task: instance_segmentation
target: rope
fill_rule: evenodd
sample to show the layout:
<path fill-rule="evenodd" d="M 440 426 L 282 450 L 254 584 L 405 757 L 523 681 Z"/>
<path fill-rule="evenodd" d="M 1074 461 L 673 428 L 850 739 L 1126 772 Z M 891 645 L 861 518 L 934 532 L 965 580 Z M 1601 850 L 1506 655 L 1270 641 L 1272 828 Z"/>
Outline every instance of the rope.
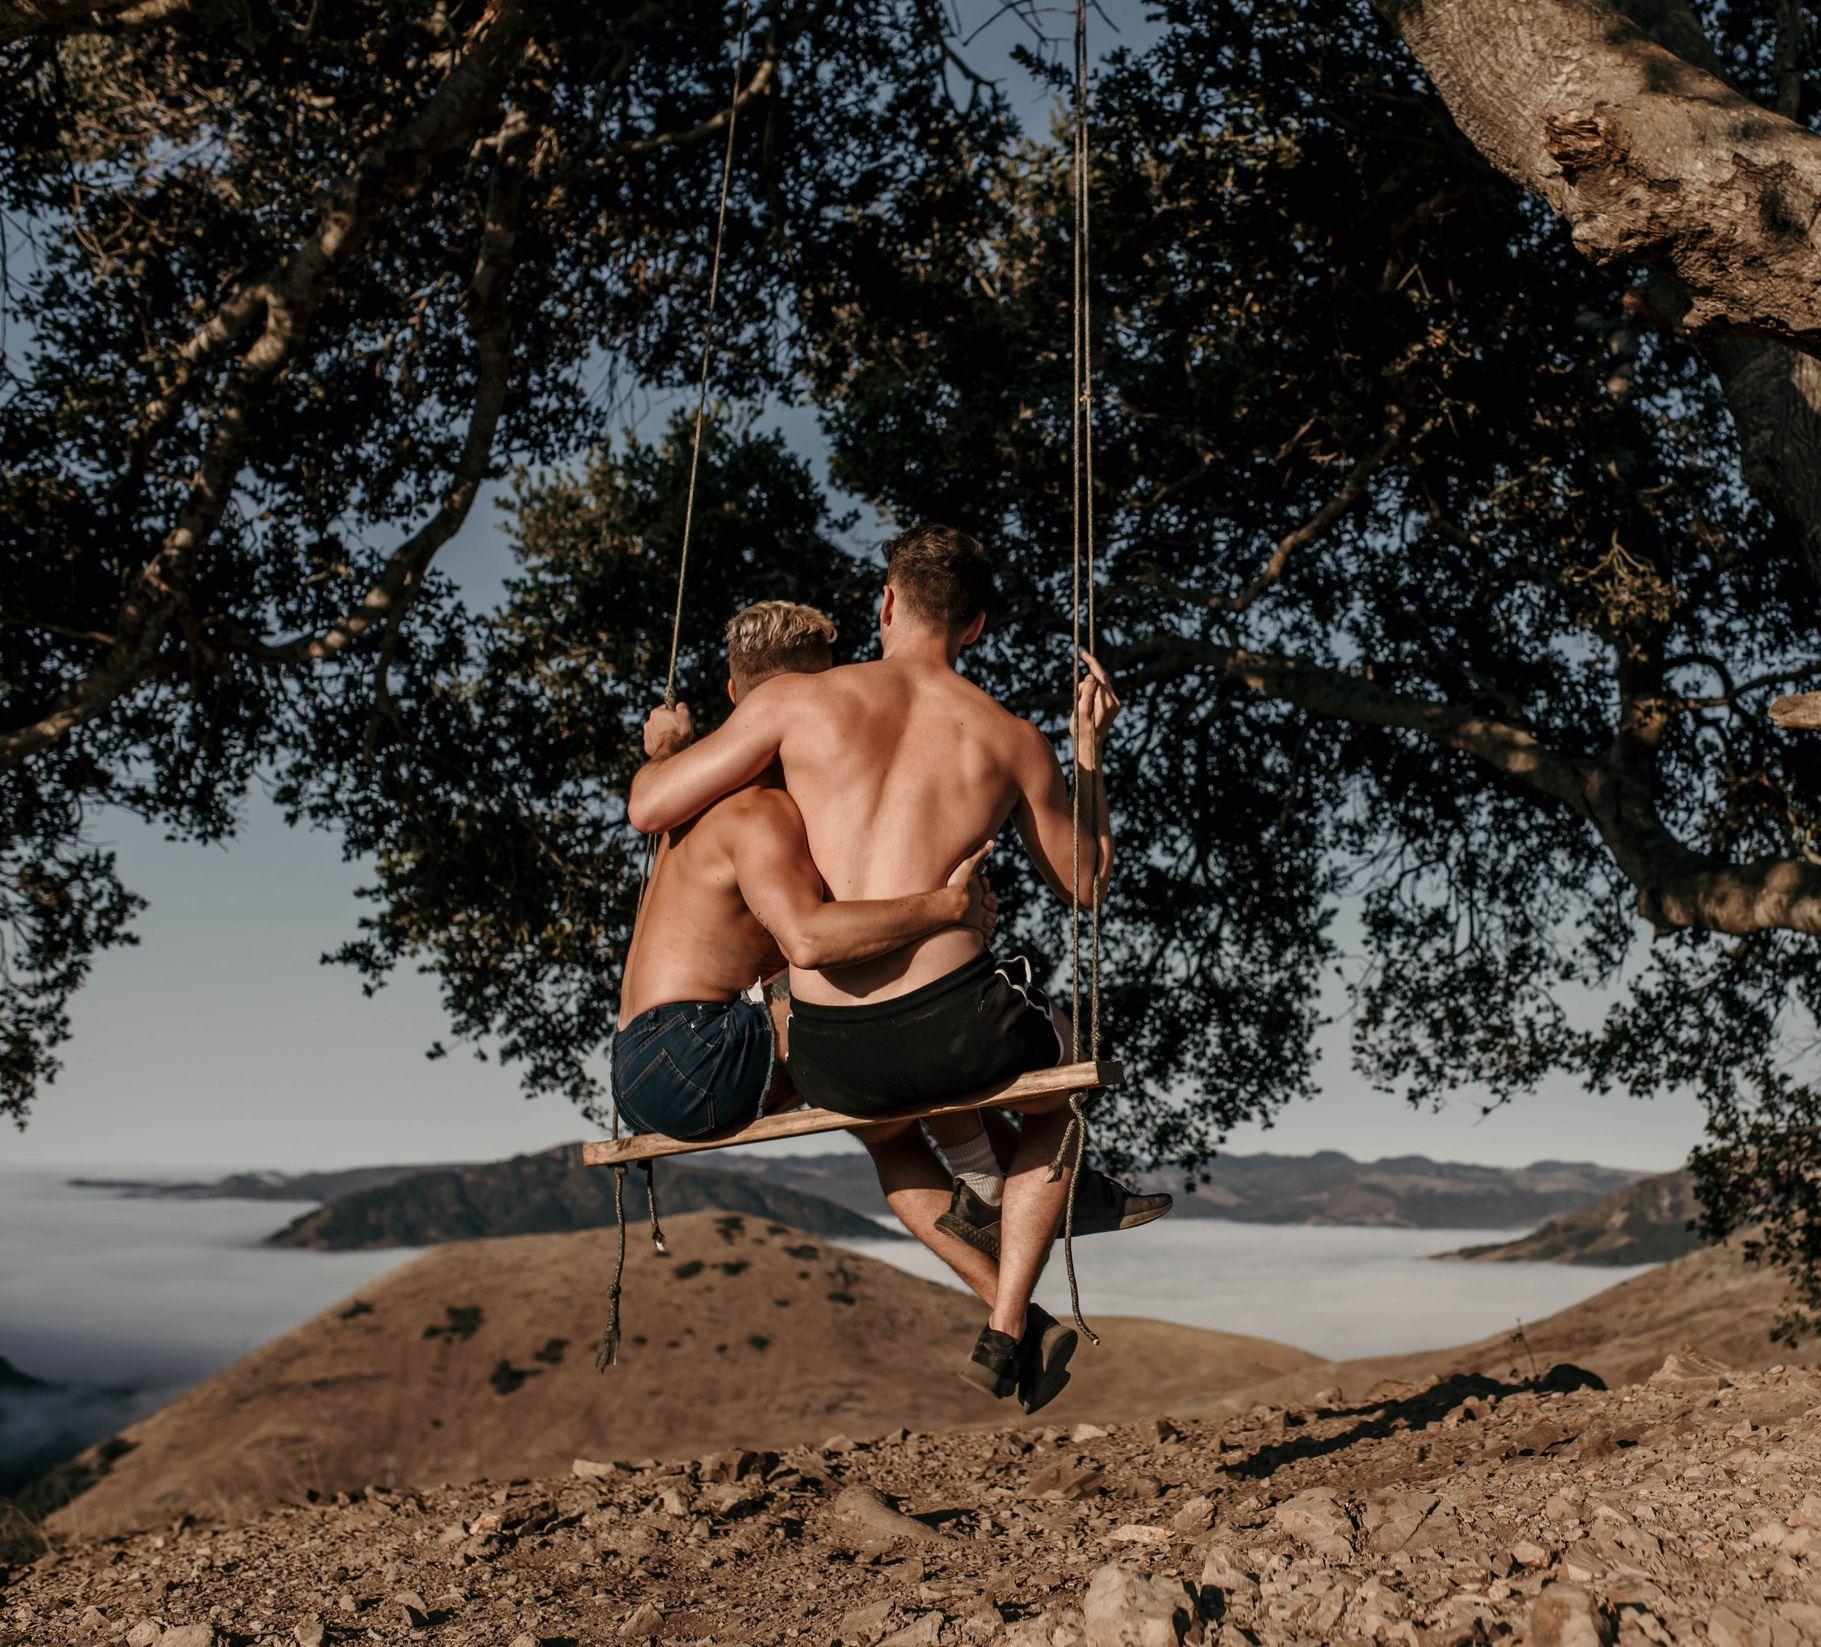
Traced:
<path fill-rule="evenodd" d="M 740 99 L 740 77 L 750 33 L 751 0 L 742 0 L 741 25 L 732 63 L 726 141 L 723 153 L 715 233 L 712 251 L 683 527 L 677 570 L 677 585 L 664 696 L 665 707 L 676 707 L 676 680 L 690 543 L 692 536 L 702 438 L 714 345 L 714 329 Z M 623 1197 L 626 1167 L 615 1167 L 616 1267 L 608 1298 L 608 1317 L 597 1356 L 597 1367 L 603 1371 L 616 1362 L 621 1333 L 621 1312 L 626 1245 Z M 646 1163 L 647 1191 L 652 1241 L 657 1254 L 668 1255 L 657 1208 L 654 1163 Z M 642 907 L 654 863 L 655 840 L 647 836 L 643 857 L 639 902 Z M 621 1136 L 617 1104 L 613 1115 L 613 1137 Z"/>
<path fill-rule="evenodd" d="M 654 1250 L 661 1256 L 668 1256 L 668 1250 L 660 1223 L 655 1185 L 655 1161 L 648 1161 L 644 1164 L 647 1178 L 647 1191 L 650 1228 Z"/>
<path fill-rule="evenodd" d="M 714 324 L 737 125 L 740 77 L 749 35 L 751 0 L 743 0 L 738 48 L 734 56 L 715 236 L 712 254 L 687 491 L 685 515 L 678 566 L 677 589 L 664 701 L 667 708 L 673 708 L 676 701 L 675 683 L 690 542 L 692 533 L 702 435 L 713 350 Z"/>
<path fill-rule="evenodd" d="M 1075 0 L 1074 124 L 1071 189 L 1073 211 L 1072 364 L 1073 386 L 1071 426 L 1072 494 L 1072 555 L 1071 704 L 1077 703 L 1082 675 L 1083 582 L 1086 578 L 1087 650 L 1096 649 L 1093 512 L 1092 375 L 1089 234 L 1088 60 L 1086 0 Z M 1077 1193 L 1087 1144 L 1088 1127 L 1084 1095 L 1078 1091 L 1069 1096 L 1070 1118 L 1049 1173 L 1052 1182 L 1062 1175 L 1065 1160 L 1070 1160 L 1063 1229 L 1065 1261 L 1073 1320 L 1084 1336 L 1097 1346 L 1101 1339 L 1083 1319 L 1072 1246 Z M 1071 1058 L 1081 1062 L 1082 953 L 1080 879 L 1082 824 L 1082 783 L 1078 764 L 1072 798 L 1073 871 L 1070 914 L 1071 980 Z M 1089 1056 L 1099 1060 L 1101 1014 L 1099 905 L 1097 897 L 1090 906 Z M 1084 729 L 1075 727 L 1077 749 Z"/>
<path fill-rule="evenodd" d="M 608 1297 L 607 1318 L 597 1350 L 596 1367 L 601 1372 L 616 1364 L 621 1337 L 621 1304 L 626 1253 L 624 1207 L 624 1184 L 628 1168 L 621 1165 L 614 1168 L 614 1208 L 617 1239 L 617 1254 L 615 1270 Z"/>

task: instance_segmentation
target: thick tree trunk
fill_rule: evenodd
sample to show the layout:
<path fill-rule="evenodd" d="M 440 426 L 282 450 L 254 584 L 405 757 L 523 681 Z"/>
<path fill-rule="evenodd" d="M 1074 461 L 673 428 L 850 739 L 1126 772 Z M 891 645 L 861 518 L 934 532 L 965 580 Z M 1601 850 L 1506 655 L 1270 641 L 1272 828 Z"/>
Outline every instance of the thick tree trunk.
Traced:
<path fill-rule="evenodd" d="M 109 27 L 133 27 L 167 21 L 200 9 L 190 0 L 0 0 L 0 46 L 34 34 Z"/>
<path fill-rule="evenodd" d="M 1821 361 L 1779 345 L 1748 339 L 1713 339 L 1701 349 L 1723 390 L 1739 436 L 1741 468 L 1747 485 L 1794 532 L 1811 573 L 1821 582 Z"/>
<path fill-rule="evenodd" d="M 1811 572 L 1821 581 L 1821 333 L 1821 138 L 1729 89 L 1699 21 L 1681 0 L 1376 0 L 1431 75 L 1464 133 L 1506 173 L 1543 198 L 1572 225 L 1577 245 L 1599 260 L 1640 263 L 1639 307 L 1653 320 L 1696 334 L 1738 426 L 1746 483 L 1794 531 Z"/>
<path fill-rule="evenodd" d="M 1666 269 L 1682 288 L 1681 329 L 1700 337 L 1745 334 L 1789 343 L 1821 356 L 1821 137 L 1746 98 L 1698 64 L 1677 56 L 1607 0 L 1377 0 L 1431 77 L 1466 136 L 1501 170 L 1541 196 L 1571 225 L 1575 245 L 1595 260 Z M 1667 30 L 1680 24 L 1668 5 L 1652 0 L 1645 15 Z"/>

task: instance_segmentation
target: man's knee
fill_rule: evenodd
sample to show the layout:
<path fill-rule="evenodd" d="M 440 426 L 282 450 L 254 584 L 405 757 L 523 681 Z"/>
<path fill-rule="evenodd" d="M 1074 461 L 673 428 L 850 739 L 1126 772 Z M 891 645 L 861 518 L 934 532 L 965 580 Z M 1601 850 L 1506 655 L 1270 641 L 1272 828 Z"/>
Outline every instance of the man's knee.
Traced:
<path fill-rule="evenodd" d="M 903 1121 L 880 1126 L 853 1127 L 846 1130 L 870 1151 L 899 1144 L 917 1129 L 914 1121 Z"/>
<path fill-rule="evenodd" d="M 1022 1115 L 1031 1116 L 1043 1116 L 1067 1109 L 1069 1101 L 1069 1093 L 1057 1093 L 1027 1100 L 1007 1107 Z"/>

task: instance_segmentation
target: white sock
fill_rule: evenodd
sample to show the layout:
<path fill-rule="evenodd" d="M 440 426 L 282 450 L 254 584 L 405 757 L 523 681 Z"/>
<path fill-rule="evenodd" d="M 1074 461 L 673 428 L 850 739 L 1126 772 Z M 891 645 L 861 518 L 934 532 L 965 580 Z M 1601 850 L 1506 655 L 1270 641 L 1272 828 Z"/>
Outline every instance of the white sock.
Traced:
<path fill-rule="evenodd" d="M 954 1176 L 988 1204 L 996 1206 L 1001 1203 L 1004 1184 L 1003 1174 L 986 1133 L 982 1130 L 964 1143 L 942 1145 L 943 1153 Z"/>

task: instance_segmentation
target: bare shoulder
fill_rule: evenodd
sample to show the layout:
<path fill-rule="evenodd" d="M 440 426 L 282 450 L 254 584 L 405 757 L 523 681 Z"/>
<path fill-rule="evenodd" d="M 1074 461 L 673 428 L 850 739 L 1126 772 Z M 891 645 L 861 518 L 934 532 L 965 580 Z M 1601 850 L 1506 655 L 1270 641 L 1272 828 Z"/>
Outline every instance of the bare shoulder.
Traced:
<path fill-rule="evenodd" d="M 1034 722 L 1012 712 L 995 701 L 994 706 L 1000 718 L 997 729 L 1006 749 L 1019 764 L 1034 763 L 1048 767 L 1054 758 L 1054 749 L 1048 734 Z"/>
<path fill-rule="evenodd" d="M 735 834 L 800 838 L 803 830 L 801 815 L 794 800 L 781 788 L 757 785 L 740 790 L 716 803 L 703 818 L 720 839 L 731 840 Z"/>
<path fill-rule="evenodd" d="M 751 718 L 766 719 L 793 714 L 802 706 L 814 700 L 817 687 L 823 676 L 787 672 L 772 677 L 755 686 L 743 699 L 736 713 Z"/>

